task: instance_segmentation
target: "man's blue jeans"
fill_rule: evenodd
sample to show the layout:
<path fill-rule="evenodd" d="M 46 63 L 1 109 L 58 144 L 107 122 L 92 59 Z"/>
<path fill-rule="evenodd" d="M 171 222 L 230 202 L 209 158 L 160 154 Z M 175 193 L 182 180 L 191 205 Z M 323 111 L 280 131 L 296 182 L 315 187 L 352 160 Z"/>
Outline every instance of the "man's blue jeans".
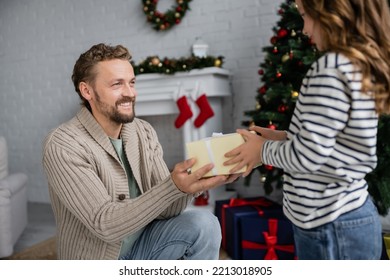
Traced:
<path fill-rule="evenodd" d="M 297 255 L 298 259 L 305 260 L 347 259 L 352 260 L 369 260 L 380 259 L 382 248 L 382 244 L 381 225 L 378 213 L 371 199 L 369 198 L 361 207 L 357 209 L 342 215 L 333 222 L 313 229 L 306 230 L 293 225 Z"/>
<path fill-rule="evenodd" d="M 221 229 L 217 218 L 210 211 L 204 210 L 187 210 L 178 216 L 167 220 L 156 220 L 149 224 L 135 243 L 129 254 L 121 259 L 136 260 L 175 260 L 179 259 L 190 260 L 218 260 L 221 241 Z"/>

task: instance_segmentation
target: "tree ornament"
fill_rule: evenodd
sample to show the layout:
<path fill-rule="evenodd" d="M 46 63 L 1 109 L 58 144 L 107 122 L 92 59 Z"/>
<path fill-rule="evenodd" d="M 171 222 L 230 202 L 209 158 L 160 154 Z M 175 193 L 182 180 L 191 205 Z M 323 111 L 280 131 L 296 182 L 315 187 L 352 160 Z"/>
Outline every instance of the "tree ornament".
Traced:
<path fill-rule="evenodd" d="M 274 130 L 278 129 L 277 128 L 276 125 L 273 124 L 272 121 L 269 121 L 269 125 L 268 123 L 267 128 Z"/>
<path fill-rule="evenodd" d="M 172 26 L 177 25 L 181 22 L 181 20 L 189 9 L 189 3 L 192 0 L 177 0 L 176 2 L 177 4 L 173 6 L 164 13 L 162 13 L 157 10 L 158 0 L 142 0 L 143 4 L 143 10 L 148 22 L 152 24 L 154 29 L 158 31 L 162 31 L 170 29 Z"/>
<path fill-rule="evenodd" d="M 260 179 L 261 183 L 265 183 L 267 178 L 267 177 L 263 175 L 263 176 L 260 177 Z"/>
<path fill-rule="evenodd" d="M 264 70 L 262 69 L 261 68 L 258 72 L 259 75 L 264 75 Z"/>
<path fill-rule="evenodd" d="M 256 110 L 260 110 L 261 108 L 261 104 L 258 102 L 256 102 L 256 107 L 255 105 Z"/>
<path fill-rule="evenodd" d="M 282 38 L 286 37 L 288 35 L 288 31 L 286 29 L 282 28 L 278 30 L 277 35 L 277 36 L 279 39 Z"/>
<path fill-rule="evenodd" d="M 291 49 L 289 53 L 289 58 L 292 59 L 293 59 L 294 55 L 294 53 Z"/>
<path fill-rule="evenodd" d="M 275 46 L 273 49 L 273 53 L 276 54 L 278 53 L 278 48 Z"/>
<path fill-rule="evenodd" d="M 284 104 L 280 104 L 282 105 L 279 105 L 278 110 L 278 112 L 283 113 L 285 113 L 286 112 L 288 107 Z"/>
<path fill-rule="evenodd" d="M 278 79 L 282 77 L 282 73 L 278 71 L 276 74 L 276 76 Z"/>
<path fill-rule="evenodd" d="M 294 37 L 297 35 L 295 30 L 293 29 L 291 32 L 291 36 Z"/>
<path fill-rule="evenodd" d="M 276 36 L 272 36 L 274 37 L 271 37 L 270 42 L 273 46 L 274 45 L 277 43 L 278 39 Z"/>
<path fill-rule="evenodd" d="M 287 53 L 282 56 L 281 60 L 284 64 L 286 62 L 290 59 L 290 57 L 289 53 Z"/>
<path fill-rule="evenodd" d="M 266 94 L 267 90 L 267 88 L 265 85 L 263 86 L 262 87 L 258 89 L 258 92 L 263 95 Z"/>
<path fill-rule="evenodd" d="M 291 97 L 295 99 L 296 98 L 299 96 L 299 92 L 295 91 L 292 91 L 291 93 Z"/>
<path fill-rule="evenodd" d="M 264 165 L 264 168 L 269 171 L 272 171 L 274 167 L 271 165 Z"/>

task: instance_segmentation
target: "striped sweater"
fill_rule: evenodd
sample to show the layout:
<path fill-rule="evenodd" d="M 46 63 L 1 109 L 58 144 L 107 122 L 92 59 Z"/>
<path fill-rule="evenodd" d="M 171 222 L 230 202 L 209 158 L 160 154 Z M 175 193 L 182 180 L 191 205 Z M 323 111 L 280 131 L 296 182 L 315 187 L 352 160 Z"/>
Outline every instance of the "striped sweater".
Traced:
<path fill-rule="evenodd" d="M 283 203 L 285 215 L 297 226 L 307 229 L 316 227 L 333 221 L 342 214 L 348 212 L 361 206 L 368 197 L 367 184 L 364 179 L 366 174 L 372 171 L 376 166 L 377 161 L 376 152 L 376 140 L 378 117 L 375 111 L 375 103 L 373 98 L 361 92 L 362 83 L 361 72 L 357 71 L 349 59 L 342 55 L 328 52 L 312 65 L 302 83 L 300 93 L 290 125 L 286 141 L 266 141 L 263 147 L 262 154 L 263 162 L 283 169 L 285 173 L 283 191 Z"/>
<path fill-rule="evenodd" d="M 127 157 L 135 178 L 142 193 L 139 197 L 130 200 L 128 182 L 125 170 L 115 150 L 108 137 L 92 115 L 85 107 L 73 119 L 51 132 L 45 140 L 43 151 L 43 164 L 47 176 L 51 201 L 57 226 L 58 259 L 117 259 L 119 254 L 122 240 L 127 236 L 135 232 L 157 218 L 168 218 L 177 215 L 183 211 L 193 195 L 186 195 L 177 188 L 170 177 L 170 173 L 163 159 L 163 153 L 154 130 L 148 123 L 137 118 L 131 123 L 123 125 L 121 133 Z"/>

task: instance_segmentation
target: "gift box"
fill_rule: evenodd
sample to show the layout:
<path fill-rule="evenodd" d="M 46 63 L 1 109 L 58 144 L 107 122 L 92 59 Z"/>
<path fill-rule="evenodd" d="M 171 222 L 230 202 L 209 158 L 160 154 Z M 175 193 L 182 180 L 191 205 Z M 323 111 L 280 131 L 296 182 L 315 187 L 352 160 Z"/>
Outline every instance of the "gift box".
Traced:
<path fill-rule="evenodd" d="M 274 260 L 278 259 L 285 260 L 290 260 L 295 259 L 294 241 L 292 223 L 283 216 L 268 218 L 258 216 L 256 217 L 243 217 L 241 220 L 241 235 L 242 239 L 241 243 L 242 249 L 242 258 L 246 260 Z"/>
<path fill-rule="evenodd" d="M 186 143 L 187 155 L 188 158 L 196 158 L 197 160 L 191 169 L 192 173 L 203 166 L 210 163 L 214 163 L 214 168 L 203 177 L 207 177 L 219 175 L 225 175 L 230 174 L 229 170 L 233 168 L 235 165 L 225 166 L 222 164 L 229 159 L 223 155 L 227 154 L 226 153 L 239 146 L 245 142 L 243 137 L 237 133 L 230 133 L 206 138 L 196 141 Z M 243 169 L 237 171 L 236 173 L 242 173 L 246 171 L 246 167 L 241 168 Z"/>
<path fill-rule="evenodd" d="M 229 200 L 220 200 L 215 202 L 215 213 L 221 225 L 222 237 L 222 247 L 232 259 L 242 259 L 242 253 L 241 220 L 245 217 L 282 217 L 283 215 L 281 206 L 274 202 L 263 197 L 256 197 L 254 198 L 233 198 Z"/>

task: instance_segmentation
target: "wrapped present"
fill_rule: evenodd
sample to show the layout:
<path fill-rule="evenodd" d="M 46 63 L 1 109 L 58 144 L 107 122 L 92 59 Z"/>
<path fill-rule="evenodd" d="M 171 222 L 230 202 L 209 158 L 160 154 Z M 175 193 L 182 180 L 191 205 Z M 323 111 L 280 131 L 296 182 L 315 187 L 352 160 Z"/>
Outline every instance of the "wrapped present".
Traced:
<path fill-rule="evenodd" d="M 295 259 L 294 241 L 292 225 L 290 221 L 283 217 L 264 218 L 262 217 L 243 217 L 241 220 L 242 254 L 242 258 L 246 260 L 262 260 L 260 259 L 271 260 L 282 259 L 284 260 Z"/>
<path fill-rule="evenodd" d="M 233 166 L 224 166 L 223 163 L 229 159 L 223 155 L 227 154 L 226 153 L 244 143 L 244 138 L 240 134 L 236 133 L 230 133 L 206 138 L 196 141 L 186 143 L 187 155 L 188 158 L 195 158 L 197 159 L 196 163 L 192 166 L 191 171 L 193 172 L 197 170 L 201 167 L 207 164 L 212 163 L 214 164 L 214 168 L 203 177 L 208 177 L 218 175 L 223 175 L 230 174 L 229 170 L 233 168 Z M 241 168 L 243 169 L 237 171 L 236 173 L 242 173 L 246 171 L 246 167 Z"/>
<path fill-rule="evenodd" d="M 241 229 L 241 218 L 254 216 L 255 217 L 273 217 L 283 215 L 281 206 L 274 202 L 263 197 L 257 197 L 253 198 L 233 198 L 229 200 L 224 200 L 216 201 L 215 213 L 219 220 L 221 225 L 222 237 L 222 247 L 232 259 L 242 259 L 241 240 L 242 242 L 240 227 Z"/>

